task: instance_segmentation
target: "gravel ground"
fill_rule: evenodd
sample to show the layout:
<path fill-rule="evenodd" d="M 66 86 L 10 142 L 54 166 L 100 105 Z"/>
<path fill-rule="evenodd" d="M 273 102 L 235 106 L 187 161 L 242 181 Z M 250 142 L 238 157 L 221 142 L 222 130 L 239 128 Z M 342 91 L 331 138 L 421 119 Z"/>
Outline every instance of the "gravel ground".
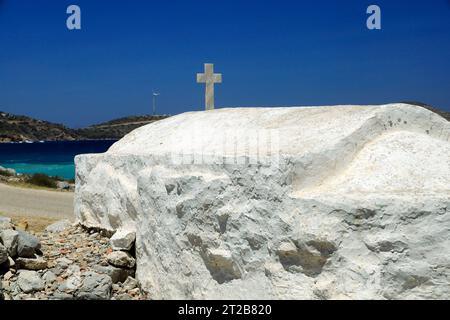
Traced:
<path fill-rule="evenodd" d="M 16 187 L 0 183 L 0 212 L 10 215 L 31 217 L 36 216 L 54 219 L 72 219 L 74 214 L 73 207 L 74 192 L 51 191 Z"/>
<path fill-rule="evenodd" d="M 150 298 L 141 291 L 134 277 L 134 269 L 121 268 L 113 266 L 107 256 L 113 251 L 107 237 L 100 232 L 85 229 L 80 226 L 70 226 L 61 232 L 31 232 L 41 241 L 41 247 L 35 259 L 24 260 L 20 258 L 15 258 L 15 266 L 10 267 L 9 271 L 0 275 L 5 300 L 18 300 L 31 299 L 35 300 L 60 299 L 101 299 L 124 300 L 141 300 Z M 129 257 L 132 257 L 132 250 Z"/>

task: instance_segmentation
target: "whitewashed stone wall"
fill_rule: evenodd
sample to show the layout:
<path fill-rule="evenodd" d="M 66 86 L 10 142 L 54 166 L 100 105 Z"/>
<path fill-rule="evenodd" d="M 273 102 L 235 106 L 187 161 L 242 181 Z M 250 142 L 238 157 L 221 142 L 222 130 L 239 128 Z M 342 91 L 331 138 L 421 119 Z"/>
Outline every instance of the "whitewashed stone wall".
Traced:
<path fill-rule="evenodd" d="M 340 298 L 364 299 L 405 298 L 450 298 L 450 168 L 450 125 L 446 120 L 422 108 L 403 104 L 380 106 L 340 106 L 332 107 L 223 109 L 182 114 L 135 130 L 114 145 L 106 154 L 77 156 L 76 161 L 77 172 L 75 210 L 78 220 L 87 226 L 113 230 L 122 227 L 136 230 L 137 276 L 142 285 L 156 298 L 166 299 L 183 298 L 305 299 Z"/>

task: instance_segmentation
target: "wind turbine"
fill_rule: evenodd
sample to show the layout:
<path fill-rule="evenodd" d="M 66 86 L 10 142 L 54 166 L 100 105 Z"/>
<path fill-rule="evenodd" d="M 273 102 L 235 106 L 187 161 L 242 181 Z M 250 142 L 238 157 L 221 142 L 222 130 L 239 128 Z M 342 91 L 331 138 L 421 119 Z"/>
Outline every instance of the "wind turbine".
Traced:
<path fill-rule="evenodd" d="M 153 94 L 152 92 L 153 100 L 153 115 L 155 115 L 156 105 L 156 97 L 160 95 L 160 94 L 156 92 L 153 90 L 152 89 Z"/>

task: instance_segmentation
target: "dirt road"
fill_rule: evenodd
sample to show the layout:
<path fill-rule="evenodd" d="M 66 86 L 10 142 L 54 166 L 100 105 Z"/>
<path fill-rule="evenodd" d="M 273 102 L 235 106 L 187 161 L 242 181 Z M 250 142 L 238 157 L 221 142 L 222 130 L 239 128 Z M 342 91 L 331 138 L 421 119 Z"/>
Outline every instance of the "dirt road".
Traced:
<path fill-rule="evenodd" d="M 15 187 L 0 183 L 0 213 L 7 215 L 30 217 L 38 217 L 54 219 L 69 219 L 73 220 L 73 202 L 74 194 L 71 192 L 64 192 L 40 190 Z"/>

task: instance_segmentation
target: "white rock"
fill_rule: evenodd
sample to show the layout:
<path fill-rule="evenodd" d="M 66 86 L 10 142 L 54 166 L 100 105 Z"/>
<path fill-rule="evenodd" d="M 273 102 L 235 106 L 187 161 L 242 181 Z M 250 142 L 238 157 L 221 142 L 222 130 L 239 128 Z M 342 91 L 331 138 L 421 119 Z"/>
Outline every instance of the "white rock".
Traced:
<path fill-rule="evenodd" d="M 58 266 L 64 269 L 68 268 L 69 266 L 73 264 L 73 261 L 67 258 L 63 257 L 56 259 L 57 266 Z"/>
<path fill-rule="evenodd" d="M 73 276 L 69 276 L 66 281 L 63 282 L 58 288 L 59 291 L 62 292 L 66 292 L 66 293 L 75 291 L 76 290 L 82 285 L 82 281 L 80 276 L 78 275 L 71 275 Z"/>
<path fill-rule="evenodd" d="M 5 217 L 0 216 L 0 230 L 11 229 L 12 229 L 12 223 L 11 218 Z"/>
<path fill-rule="evenodd" d="M 110 243 L 113 250 L 122 250 L 129 251 L 132 247 L 133 246 L 135 241 L 136 235 L 134 230 L 132 230 L 121 228 L 122 229 L 118 229 L 110 239 Z"/>
<path fill-rule="evenodd" d="M 43 290 L 45 286 L 44 282 L 36 271 L 33 271 L 21 270 L 18 277 L 17 283 L 21 290 L 25 293 L 31 293 L 31 292 Z"/>
<path fill-rule="evenodd" d="M 3 279 L 7 281 L 11 279 L 14 275 L 11 271 L 6 272 L 3 276 Z"/>
<path fill-rule="evenodd" d="M 50 285 L 54 282 L 56 281 L 57 277 L 52 271 L 47 271 L 42 277 L 42 278 L 45 282 L 45 284 L 49 286 Z"/>
<path fill-rule="evenodd" d="M 450 250 L 450 122 L 423 108 L 402 104 L 380 106 L 338 106 L 334 107 L 219 109 L 214 111 L 185 113 L 137 129 L 112 146 L 105 154 L 76 156 L 77 182 L 75 200 L 75 212 L 81 224 L 113 231 L 122 228 L 136 230 L 137 277 L 141 287 L 158 299 L 393 299 L 450 299 L 449 277 Z"/>
<path fill-rule="evenodd" d="M 57 188 L 60 189 L 66 190 L 70 188 L 70 184 L 66 181 L 57 181 Z"/>
<path fill-rule="evenodd" d="M 114 251 L 110 253 L 107 256 L 108 263 L 109 263 L 113 266 L 117 267 L 132 268 L 135 266 L 135 260 L 128 252 L 120 251 Z"/>
<path fill-rule="evenodd" d="M 132 277 L 128 277 L 125 281 L 124 283 L 123 281 L 123 286 L 124 290 L 132 290 L 139 286 L 137 280 Z"/>
<path fill-rule="evenodd" d="M 16 265 L 14 260 L 9 256 L 8 259 L 9 263 L 9 267 L 11 268 L 16 266 L 14 265 Z"/>
<path fill-rule="evenodd" d="M 72 225 L 71 221 L 67 220 L 60 220 L 48 226 L 47 226 L 45 230 L 48 232 L 55 233 L 59 233 L 63 231 Z"/>

